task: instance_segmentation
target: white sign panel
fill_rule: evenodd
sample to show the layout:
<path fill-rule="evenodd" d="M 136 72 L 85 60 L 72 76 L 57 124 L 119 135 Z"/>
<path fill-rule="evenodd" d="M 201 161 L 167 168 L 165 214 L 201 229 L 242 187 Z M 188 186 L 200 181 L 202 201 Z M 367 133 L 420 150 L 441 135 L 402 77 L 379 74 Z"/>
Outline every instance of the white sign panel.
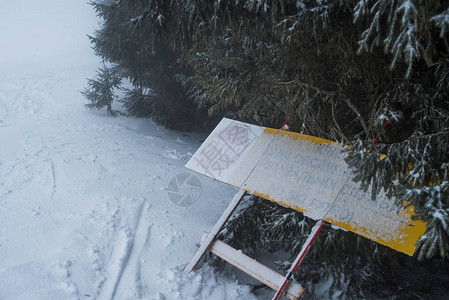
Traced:
<path fill-rule="evenodd" d="M 413 214 L 413 206 L 405 210 L 394 205 L 394 201 L 382 195 L 375 201 L 371 200 L 370 194 L 360 190 L 359 185 L 351 181 L 351 173 L 344 161 L 343 149 L 339 144 L 323 139 L 291 132 L 261 127 L 227 119 L 223 119 L 186 165 L 190 169 L 245 190 L 251 193 L 276 202 L 304 213 L 311 218 L 324 220 L 407 254 L 412 255 L 416 248 L 415 243 L 425 231 L 427 224 L 410 219 Z"/>

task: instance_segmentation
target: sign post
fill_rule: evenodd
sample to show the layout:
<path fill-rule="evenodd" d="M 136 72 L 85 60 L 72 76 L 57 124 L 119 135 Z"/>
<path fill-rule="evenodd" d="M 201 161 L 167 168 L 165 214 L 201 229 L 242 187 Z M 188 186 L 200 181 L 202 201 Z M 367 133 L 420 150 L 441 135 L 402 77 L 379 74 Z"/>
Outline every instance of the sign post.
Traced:
<path fill-rule="evenodd" d="M 277 300 L 281 298 L 284 294 L 285 290 L 290 282 L 291 278 L 305 256 L 308 250 L 316 238 L 323 225 L 324 221 L 319 219 L 314 226 L 308 238 L 305 242 L 300 252 L 289 270 L 286 275 L 283 283 L 274 296 L 272 300 Z"/>
<path fill-rule="evenodd" d="M 185 268 L 183 272 L 189 273 L 193 270 L 200 260 L 201 258 L 214 241 L 216 237 L 222 229 L 224 225 L 230 217 L 240 202 L 243 198 L 245 194 L 245 190 L 239 190 L 235 195 L 231 202 L 223 214 L 210 232 L 205 240 L 201 242 L 200 247 L 197 251 L 195 255 Z"/>
<path fill-rule="evenodd" d="M 188 162 L 185 167 L 236 187 L 247 192 L 275 202 L 303 213 L 312 219 L 325 221 L 333 224 L 401 252 L 412 255 L 416 249 L 416 243 L 426 230 L 426 223 L 412 219 L 414 209 L 411 205 L 406 209 L 395 204 L 394 199 L 390 199 L 382 194 L 378 195 L 376 201 L 371 201 L 371 194 L 360 189 L 359 184 L 351 181 L 351 172 L 344 160 L 343 148 L 340 144 L 327 140 L 307 135 L 257 126 L 224 118 Z M 186 270 L 191 271 L 206 250 L 211 247 L 215 238 L 242 198 L 242 194 L 240 200 L 233 200 L 208 237 L 206 244 L 202 246 Z M 299 265 L 301 258 L 293 264 Z M 278 287 L 284 286 L 282 281 Z"/>

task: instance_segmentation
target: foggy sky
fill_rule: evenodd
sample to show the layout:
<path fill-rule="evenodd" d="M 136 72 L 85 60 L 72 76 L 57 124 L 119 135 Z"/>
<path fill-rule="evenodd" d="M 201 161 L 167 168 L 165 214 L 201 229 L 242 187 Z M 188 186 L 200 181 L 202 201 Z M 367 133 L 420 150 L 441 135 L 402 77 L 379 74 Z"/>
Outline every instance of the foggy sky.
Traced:
<path fill-rule="evenodd" d="M 93 61 L 93 52 L 90 48 L 90 44 L 86 35 L 91 34 L 99 27 L 98 20 L 91 6 L 86 4 L 87 0 L 0 0 L 0 64 L 18 64 L 44 60 L 65 58 L 79 61 L 88 60 Z"/>

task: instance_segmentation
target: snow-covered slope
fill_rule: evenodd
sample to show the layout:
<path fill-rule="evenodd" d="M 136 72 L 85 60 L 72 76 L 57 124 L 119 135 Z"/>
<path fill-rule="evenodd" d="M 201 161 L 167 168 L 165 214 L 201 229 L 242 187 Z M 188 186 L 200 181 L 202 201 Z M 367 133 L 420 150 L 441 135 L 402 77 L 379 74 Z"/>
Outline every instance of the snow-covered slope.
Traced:
<path fill-rule="evenodd" d="M 193 255 L 202 232 L 211 228 L 227 205 L 235 189 L 198 175 L 202 185 L 202 195 L 198 202 L 188 207 L 177 206 L 170 201 L 166 189 L 170 179 L 182 172 L 189 172 L 183 166 L 204 139 L 204 135 L 175 132 L 159 127 L 149 120 L 124 117 L 108 117 L 104 111 L 89 111 L 83 107 L 84 100 L 78 91 L 95 70 L 95 65 L 77 65 L 48 68 L 42 65 L 38 67 L 7 68 L 0 77 L 0 299 L 255 299 L 248 287 L 214 272 L 207 266 L 187 276 L 181 272 L 183 266 Z"/>
<path fill-rule="evenodd" d="M 206 266 L 187 276 L 181 272 L 182 268 L 192 257 L 203 231 L 210 230 L 229 202 L 235 189 L 196 174 L 202 185 L 202 194 L 198 202 L 188 207 L 175 206 L 169 199 L 166 189 L 171 179 L 180 173 L 189 171 L 182 166 L 199 146 L 205 135 L 174 132 L 155 125 L 152 121 L 121 116 L 109 118 L 104 111 L 89 111 L 83 105 L 85 101 L 78 91 L 85 87 L 87 77 L 93 77 L 99 61 L 90 49 L 87 34 L 92 34 L 99 23 L 92 8 L 84 1 L 62 0 L 18 1 L 0 1 L 0 137 L 0 299 L 40 299 L 44 300 L 83 299 L 254 299 L 249 287 L 238 283 L 233 279 L 216 273 Z"/>

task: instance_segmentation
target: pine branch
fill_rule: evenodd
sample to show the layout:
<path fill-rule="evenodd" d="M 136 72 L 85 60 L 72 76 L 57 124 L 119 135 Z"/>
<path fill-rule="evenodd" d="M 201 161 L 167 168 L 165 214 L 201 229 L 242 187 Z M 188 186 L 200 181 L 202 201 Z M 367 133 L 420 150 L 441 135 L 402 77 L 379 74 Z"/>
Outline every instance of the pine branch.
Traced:
<path fill-rule="evenodd" d="M 338 130 L 342 136 L 345 140 L 347 143 L 348 141 L 348 139 L 344 134 L 342 130 L 335 117 L 334 100 L 333 98 L 331 101 L 332 114 L 332 118 Z"/>
<path fill-rule="evenodd" d="M 295 80 L 287 82 L 277 82 L 265 83 L 263 84 L 278 87 L 300 86 L 304 88 L 308 88 L 329 96 L 333 96 L 338 92 L 337 90 L 333 91 L 327 91 L 310 84 L 309 84 Z"/>
<path fill-rule="evenodd" d="M 449 135 L 449 127 L 448 129 L 444 129 L 438 132 L 429 134 L 419 135 L 421 136 L 416 136 L 409 138 L 404 141 L 399 142 L 387 143 L 389 144 L 377 143 L 379 144 L 386 145 L 390 146 L 403 144 L 405 142 L 419 141 L 419 140 L 428 138 L 432 138 L 440 136 Z"/>
<path fill-rule="evenodd" d="M 351 102 L 349 98 L 345 98 L 345 101 L 352 110 L 356 113 L 357 117 L 361 124 L 363 128 L 367 139 L 369 138 L 369 131 L 365 121 L 362 115 L 356 106 Z"/>

